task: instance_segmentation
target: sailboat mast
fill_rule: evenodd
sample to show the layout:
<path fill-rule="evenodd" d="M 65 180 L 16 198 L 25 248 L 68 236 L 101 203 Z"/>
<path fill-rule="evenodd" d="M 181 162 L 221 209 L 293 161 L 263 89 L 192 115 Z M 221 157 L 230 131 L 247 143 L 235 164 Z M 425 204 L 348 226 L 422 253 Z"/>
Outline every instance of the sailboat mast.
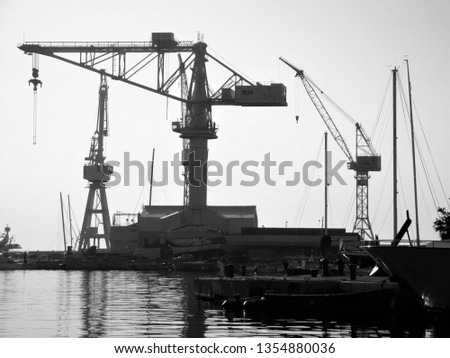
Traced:
<path fill-rule="evenodd" d="M 393 232 L 393 237 L 397 236 L 397 220 L 398 222 L 397 215 L 397 193 L 398 195 L 397 186 L 397 118 L 396 114 L 397 110 L 397 105 L 396 101 L 397 97 L 397 71 L 399 71 L 395 68 L 392 70 L 393 74 Z"/>
<path fill-rule="evenodd" d="M 419 221 L 418 203 L 417 186 L 416 160 L 415 157 L 415 147 L 414 128 L 413 119 L 412 100 L 412 96 L 410 76 L 409 63 L 408 59 L 405 59 L 407 66 L 408 85 L 409 99 L 410 118 L 411 132 L 412 154 L 413 166 L 414 191 L 415 206 L 416 228 L 416 238 L 417 246 L 420 246 Z"/>
<path fill-rule="evenodd" d="M 68 195 L 68 204 L 69 222 L 69 226 L 70 242 L 70 246 L 73 247 L 72 229 L 71 209 L 70 200 L 70 195 Z"/>
<path fill-rule="evenodd" d="M 63 207 L 63 203 L 62 194 L 60 191 L 60 202 L 61 206 L 62 224 L 63 228 L 64 246 L 64 251 L 68 250 L 67 249 L 66 237 L 65 226 L 64 214 Z"/>
<path fill-rule="evenodd" d="M 325 147 L 325 190 L 325 213 L 324 218 L 325 224 L 324 222 L 325 228 L 325 235 L 328 235 L 328 145 L 327 132 L 324 133 Z"/>
<path fill-rule="evenodd" d="M 149 201 L 149 206 L 153 205 L 152 204 L 152 198 L 153 180 L 154 166 L 155 148 L 153 148 L 152 157 L 151 173 L 150 184 Z"/>

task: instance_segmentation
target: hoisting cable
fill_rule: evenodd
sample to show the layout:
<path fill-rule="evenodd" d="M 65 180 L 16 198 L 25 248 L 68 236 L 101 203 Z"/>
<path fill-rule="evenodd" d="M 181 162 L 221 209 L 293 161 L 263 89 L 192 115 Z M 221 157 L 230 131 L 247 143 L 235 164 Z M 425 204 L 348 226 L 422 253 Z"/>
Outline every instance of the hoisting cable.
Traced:
<path fill-rule="evenodd" d="M 42 82 L 38 79 L 39 75 L 39 59 L 38 54 L 34 53 L 32 55 L 32 76 L 33 78 L 28 81 L 29 85 L 32 84 L 33 86 L 33 145 L 36 145 L 37 121 L 37 87 L 39 84 L 41 88 L 42 86 Z"/>
<path fill-rule="evenodd" d="M 33 145 L 36 145 L 37 127 L 37 92 L 35 89 L 33 92 Z"/>
<path fill-rule="evenodd" d="M 166 114 L 166 121 L 168 121 L 169 113 L 168 115 L 169 109 L 169 99 L 170 98 L 166 97 L 166 106 L 165 110 Z"/>
<path fill-rule="evenodd" d="M 215 57 L 218 57 L 222 63 L 223 62 L 227 66 L 239 76 L 248 79 L 250 82 L 255 83 L 257 82 L 248 76 L 242 71 L 233 65 L 231 64 L 217 52 L 210 46 L 208 44 L 208 48 L 210 52 L 214 53 Z M 207 56 L 210 55 L 208 56 L 212 58 L 216 61 L 217 61 L 215 58 L 208 53 L 207 52 Z"/>
<path fill-rule="evenodd" d="M 310 77 L 305 74 L 304 75 L 304 76 L 308 81 L 313 86 L 327 99 L 330 103 L 344 115 L 353 125 L 357 125 L 357 121 L 352 117 L 343 109 L 335 102 L 323 91 L 314 83 Z"/>
<path fill-rule="evenodd" d="M 299 119 L 299 95 L 300 81 L 296 80 L 296 78 L 294 78 L 295 80 L 295 86 L 294 84 L 295 92 L 295 115 L 296 123 L 298 123 Z"/>

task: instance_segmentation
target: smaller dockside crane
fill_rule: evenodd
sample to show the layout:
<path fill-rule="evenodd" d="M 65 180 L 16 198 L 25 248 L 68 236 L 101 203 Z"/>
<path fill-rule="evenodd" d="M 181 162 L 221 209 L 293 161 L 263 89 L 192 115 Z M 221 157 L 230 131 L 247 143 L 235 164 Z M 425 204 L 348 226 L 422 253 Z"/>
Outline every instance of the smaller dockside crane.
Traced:
<path fill-rule="evenodd" d="M 104 137 L 108 136 L 108 110 L 107 106 L 108 94 L 108 87 L 105 74 L 101 73 L 101 78 L 99 92 L 99 102 L 96 131 L 92 138 L 89 156 L 85 158 L 86 163 L 84 167 L 84 179 L 89 180 L 89 190 L 83 222 L 80 237 L 78 250 L 81 251 L 93 246 L 101 249 L 101 240 L 103 240 L 107 250 L 110 250 L 110 235 L 111 225 L 107 201 L 105 184 L 109 181 L 113 171 L 113 167 L 105 163 L 104 148 Z M 102 233 L 98 228 L 102 226 Z"/>
<path fill-rule="evenodd" d="M 351 170 L 355 171 L 356 187 L 356 213 L 353 231 L 358 232 L 363 240 L 371 240 L 375 239 L 369 217 L 369 195 L 368 186 L 370 177 L 369 172 L 381 170 L 381 156 L 376 153 L 370 140 L 360 123 L 355 122 L 356 136 L 356 161 L 353 157 L 345 141 L 330 115 L 323 104 L 316 90 L 323 93 L 304 72 L 280 56 L 280 60 L 296 72 L 296 77 L 299 77 L 305 88 L 307 93 L 331 134 L 348 160 L 347 167 Z"/>

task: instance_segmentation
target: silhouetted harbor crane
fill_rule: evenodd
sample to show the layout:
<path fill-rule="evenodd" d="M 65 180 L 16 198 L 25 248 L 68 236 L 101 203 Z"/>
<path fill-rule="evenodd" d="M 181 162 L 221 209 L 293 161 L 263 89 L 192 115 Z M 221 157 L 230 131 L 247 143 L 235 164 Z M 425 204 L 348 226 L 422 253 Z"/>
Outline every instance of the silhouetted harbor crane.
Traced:
<path fill-rule="evenodd" d="M 265 106 L 286 106 L 286 87 L 279 83 L 263 84 L 250 81 L 214 56 L 207 52 L 207 46 L 202 40 L 196 43 L 177 41 L 172 33 L 152 33 L 152 41 L 134 42 L 27 42 L 18 47 L 27 54 L 39 54 L 51 57 L 149 91 L 185 103 L 184 117 L 177 121 L 172 122 L 172 128 L 188 145 L 183 146 L 182 162 L 186 169 L 188 183 L 184 195 L 184 213 L 178 225 L 206 225 L 214 221 L 219 227 L 224 218 L 207 210 L 207 178 L 208 140 L 217 138 L 217 126 L 212 120 L 212 105 Z M 209 84 L 206 68 L 207 61 L 213 61 L 229 74 L 216 91 L 212 89 Z M 170 93 L 172 87 L 181 77 L 185 87 L 187 82 L 185 68 L 192 68 L 187 95 Z M 171 75 L 166 74 L 166 57 L 171 54 L 179 54 L 179 66 Z M 156 68 L 156 83 L 149 84 L 153 79 L 147 74 L 143 75 L 143 69 L 148 67 Z M 86 241 L 80 239 L 80 248 L 85 247 Z M 93 162 L 93 165 L 103 165 L 99 162 Z M 181 54 L 187 55 L 183 60 Z"/>

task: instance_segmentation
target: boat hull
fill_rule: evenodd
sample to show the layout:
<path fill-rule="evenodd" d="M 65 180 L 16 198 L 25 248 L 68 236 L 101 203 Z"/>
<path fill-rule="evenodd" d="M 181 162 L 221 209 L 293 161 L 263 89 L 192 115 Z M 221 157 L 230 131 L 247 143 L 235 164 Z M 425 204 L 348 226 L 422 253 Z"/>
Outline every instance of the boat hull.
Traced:
<path fill-rule="evenodd" d="M 363 292 L 341 293 L 317 294 L 292 294 L 274 293 L 268 292 L 258 301 L 254 299 L 244 302 L 244 308 L 249 309 L 255 307 L 259 310 L 268 310 L 272 312 L 283 311 L 295 312 L 296 311 L 312 310 L 320 312 L 333 312 L 341 310 L 348 312 L 355 310 L 363 310 L 369 308 L 377 312 L 390 310 L 393 305 L 393 298 L 395 293 L 395 289 L 383 289 Z"/>
<path fill-rule="evenodd" d="M 391 276 L 397 279 L 411 288 L 416 295 L 421 299 L 426 307 L 432 309 L 450 311 L 450 248 L 424 247 L 378 246 L 370 246 L 364 248 L 370 256 L 389 270 Z"/>

